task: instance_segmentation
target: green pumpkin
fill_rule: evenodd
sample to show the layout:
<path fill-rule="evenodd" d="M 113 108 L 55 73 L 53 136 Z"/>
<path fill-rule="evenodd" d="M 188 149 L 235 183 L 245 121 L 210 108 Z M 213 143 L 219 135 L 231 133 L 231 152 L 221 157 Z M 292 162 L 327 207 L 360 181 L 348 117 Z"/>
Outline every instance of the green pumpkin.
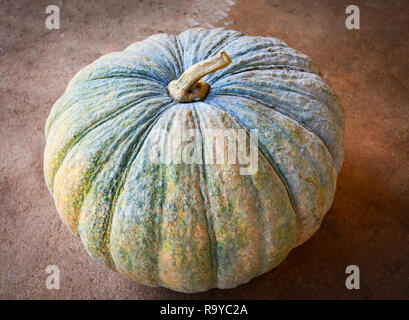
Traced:
<path fill-rule="evenodd" d="M 182 292 L 197 292 L 214 288 L 232 288 L 270 270 L 283 261 L 291 249 L 307 240 L 317 231 L 324 216 L 332 204 L 337 178 L 343 159 L 343 113 L 337 98 L 331 89 L 320 77 L 318 67 L 306 56 L 292 49 L 283 41 L 273 38 L 250 36 L 231 30 L 194 28 L 177 35 L 158 34 L 131 45 L 123 51 L 105 55 L 78 72 L 51 110 L 46 126 L 46 145 L 44 159 L 45 178 L 61 218 L 75 235 L 80 238 L 92 258 L 142 284 L 165 287 Z M 154 150 L 166 155 L 176 124 L 201 132 L 194 143 L 197 148 L 210 143 L 203 132 L 210 128 L 258 131 L 257 170 L 252 174 L 241 174 L 239 164 L 177 163 L 156 163 L 150 159 Z M 181 99 L 171 89 L 172 80 L 183 89 Z M 219 65 L 223 51 L 231 57 Z M 206 90 L 205 94 L 195 95 L 204 85 Z M 182 73 L 189 80 L 183 84 Z"/>

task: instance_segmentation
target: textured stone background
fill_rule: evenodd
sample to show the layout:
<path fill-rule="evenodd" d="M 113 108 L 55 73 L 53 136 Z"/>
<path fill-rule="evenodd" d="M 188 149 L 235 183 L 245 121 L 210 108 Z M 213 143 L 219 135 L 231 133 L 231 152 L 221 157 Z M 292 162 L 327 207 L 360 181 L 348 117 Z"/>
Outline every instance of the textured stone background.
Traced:
<path fill-rule="evenodd" d="M 361 8 L 361 29 L 349 31 L 345 27 L 345 7 L 351 2 L 326 0 L 268 1 L 254 0 L 158 1 L 36 1 L 4 1 L 0 2 L 0 292 L 0 298 L 23 299 L 154 299 L 247 298 L 251 299 L 310 298 L 409 298 L 409 41 L 409 1 L 380 0 L 352 1 Z M 42 157 L 45 142 L 43 128 L 51 106 L 63 92 L 68 81 L 78 70 L 105 53 L 121 50 L 133 42 L 159 32 L 178 33 L 196 24 L 207 27 L 224 26 L 254 35 L 273 36 L 283 39 L 291 46 L 311 56 L 320 65 L 324 76 L 339 96 L 345 111 L 346 125 L 345 158 L 333 207 L 325 218 L 321 228 L 311 240 L 292 251 L 285 262 L 270 272 L 232 290 L 213 290 L 198 294 L 181 294 L 165 289 L 140 286 L 93 262 L 77 239 L 72 236 L 59 219 L 43 179 Z M 350 291 L 345 288 L 345 267 L 351 264 L 359 265 L 361 272 L 361 290 Z M 45 29 L 45 7 L 57 3 L 61 8 L 61 30 Z M 46 265 L 58 265 L 61 271 L 61 289 L 49 291 L 45 288 Z"/>

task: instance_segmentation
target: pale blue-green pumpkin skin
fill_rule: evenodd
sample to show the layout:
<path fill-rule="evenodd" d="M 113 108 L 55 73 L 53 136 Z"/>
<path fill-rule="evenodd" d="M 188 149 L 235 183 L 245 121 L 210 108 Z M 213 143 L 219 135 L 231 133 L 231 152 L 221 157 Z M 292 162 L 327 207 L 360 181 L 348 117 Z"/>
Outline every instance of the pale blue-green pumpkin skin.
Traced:
<path fill-rule="evenodd" d="M 158 34 L 131 45 L 123 51 L 106 54 L 77 73 L 53 107 L 46 124 L 46 145 L 44 159 L 45 178 L 61 218 L 75 235 L 81 239 L 88 253 L 98 261 L 144 285 L 165 287 L 182 292 L 197 292 L 214 288 L 232 288 L 270 270 L 283 261 L 291 249 L 305 241 L 314 234 L 332 203 L 338 174 L 342 165 L 344 125 L 342 109 L 335 94 L 320 76 L 318 68 L 308 57 L 292 49 L 284 42 L 274 38 L 251 36 L 233 30 L 193 28 L 178 35 Z M 171 129 L 177 118 L 187 128 L 215 128 L 258 129 L 259 148 L 257 174 L 241 176 L 237 165 L 224 166 L 195 164 L 159 165 L 151 163 L 149 156 L 153 146 L 166 147 L 171 138 L 162 131 Z M 201 79 L 210 84 L 211 89 L 204 102 L 176 103 L 168 96 L 167 85 L 189 67 L 224 50 L 233 59 L 230 65 Z"/>

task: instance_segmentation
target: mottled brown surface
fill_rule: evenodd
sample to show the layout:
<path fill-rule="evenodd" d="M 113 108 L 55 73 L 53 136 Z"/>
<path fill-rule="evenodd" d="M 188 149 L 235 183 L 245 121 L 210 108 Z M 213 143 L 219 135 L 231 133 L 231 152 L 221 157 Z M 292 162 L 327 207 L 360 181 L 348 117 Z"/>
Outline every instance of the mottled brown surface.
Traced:
<path fill-rule="evenodd" d="M 345 29 L 345 1 L 270 1 L 238 0 L 226 17 L 215 7 L 224 1 L 206 1 L 206 8 L 200 9 L 197 1 L 190 1 L 190 6 L 183 6 L 187 1 L 102 1 L 91 3 L 78 0 L 62 3 L 61 30 L 47 30 L 44 25 L 46 7 L 53 1 L 0 1 L 0 286 L 0 298 L 23 299 L 107 299 L 190 299 L 211 298 L 218 299 L 347 298 L 409 298 L 409 80 L 409 1 L 385 1 L 377 0 L 353 1 L 361 8 L 361 30 Z M 204 26 L 226 26 L 254 35 L 273 36 L 283 39 L 291 46 L 309 55 L 320 65 L 324 77 L 338 94 L 344 108 L 346 121 L 345 158 L 333 207 L 327 215 L 321 228 L 311 240 L 291 252 L 286 261 L 274 270 L 233 290 L 214 290 L 198 294 L 182 294 L 159 288 L 151 288 L 138 285 L 95 263 L 89 258 L 81 244 L 60 221 L 44 183 L 42 163 L 44 144 L 43 126 L 52 104 L 63 92 L 68 81 L 79 69 L 107 52 L 123 49 L 131 43 L 158 32 L 178 33 L 197 24 Z M 350 291 L 345 288 L 345 267 L 352 263 L 361 268 L 361 290 Z M 61 290 L 47 290 L 45 284 L 45 267 L 53 264 L 58 265 L 61 271 Z M 207 16 L 216 11 L 216 17 Z"/>

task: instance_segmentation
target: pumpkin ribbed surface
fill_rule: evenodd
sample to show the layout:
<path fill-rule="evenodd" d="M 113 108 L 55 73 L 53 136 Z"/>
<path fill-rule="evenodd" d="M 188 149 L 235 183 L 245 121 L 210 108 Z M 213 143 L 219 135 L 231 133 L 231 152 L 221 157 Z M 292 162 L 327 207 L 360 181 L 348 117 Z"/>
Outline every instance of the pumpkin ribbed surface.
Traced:
<path fill-rule="evenodd" d="M 160 286 L 183 292 L 203 291 L 213 287 L 232 288 L 271 269 L 283 261 L 292 248 L 308 239 L 318 228 L 333 199 L 337 178 L 343 159 L 343 113 L 336 96 L 320 76 L 317 66 L 306 56 L 294 50 L 279 39 L 244 35 L 236 31 L 220 29 L 209 30 L 194 28 L 177 35 L 158 34 L 131 45 L 123 51 L 106 54 L 77 73 L 62 96 L 53 107 L 46 124 L 46 145 L 44 163 L 46 181 L 60 216 L 74 234 L 81 239 L 88 253 L 96 260 L 145 285 Z M 199 132 L 195 143 L 206 145 L 206 128 L 258 130 L 258 171 L 252 175 L 241 175 L 238 165 L 180 164 L 156 164 L 149 161 L 153 148 L 166 152 L 176 123 Z M 187 103 L 175 103 L 168 94 L 167 85 L 193 65 L 222 51 L 227 52 L 232 61 L 228 66 L 203 78 L 211 88 L 205 100 Z"/>

